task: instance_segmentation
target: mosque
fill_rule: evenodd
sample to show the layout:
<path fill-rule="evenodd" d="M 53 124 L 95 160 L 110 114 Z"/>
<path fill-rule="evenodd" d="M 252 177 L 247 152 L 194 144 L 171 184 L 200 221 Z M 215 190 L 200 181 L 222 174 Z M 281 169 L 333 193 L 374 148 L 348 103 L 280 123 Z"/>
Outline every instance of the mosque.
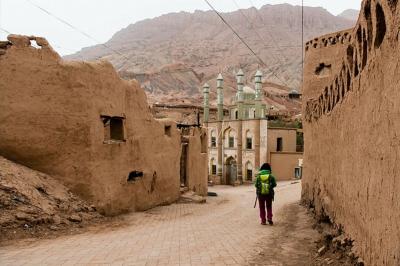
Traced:
<path fill-rule="evenodd" d="M 210 87 L 207 83 L 203 86 L 204 104 L 204 112 L 203 125 L 207 128 L 208 138 L 209 181 L 218 184 L 236 185 L 254 181 L 257 172 L 262 163 L 267 162 L 273 164 L 274 172 L 280 175 L 277 179 L 289 179 L 294 177 L 294 171 L 298 166 L 298 162 L 302 157 L 302 153 L 296 153 L 296 137 L 297 129 L 289 128 L 269 128 L 267 118 L 267 105 L 263 103 L 262 78 L 262 71 L 257 71 L 254 78 L 255 84 L 255 89 L 244 85 L 244 72 L 240 70 L 236 74 L 237 92 L 227 107 L 223 105 L 223 78 L 220 73 L 217 78 L 217 117 L 214 122 L 209 120 L 209 112 L 210 108 L 209 101 Z M 224 114 L 224 108 L 230 111 Z"/>

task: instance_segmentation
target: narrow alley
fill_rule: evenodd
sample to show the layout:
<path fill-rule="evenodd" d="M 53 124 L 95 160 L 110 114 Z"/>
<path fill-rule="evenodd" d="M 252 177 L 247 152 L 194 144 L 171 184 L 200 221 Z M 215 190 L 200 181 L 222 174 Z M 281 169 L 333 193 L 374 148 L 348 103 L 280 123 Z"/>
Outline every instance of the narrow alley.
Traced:
<path fill-rule="evenodd" d="M 297 255 L 301 256 L 306 266 L 307 249 L 302 255 L 301 247 L 306 249 L 307 245 L 299 243 L 305 241 L 313 242 L 309 234 L 303 236 L 300 231 L 295 234 L 301 237 L 297 246 L 288 230 L 295 230 L 299 222 L 295 217 L 290 218 L 285 210 L 290 211 L 290 216 L 296 216 L 299 212 L 305 212 L 298 204 L 300 197 L 301 183 L 282 182 L 278 184 L 276 199 L 274 206 L 275 223 L 273 227 L 259 225 L 258 210 L 253 208 L 255 197 L 254 189 L 250 186 L 232 187 L 224 186 L 210 187 L 210 191 L 218 192 L 218 197 L 209 197 L 207 204 L 175 204 L 168 206 L 158 207 L 143 213 L 127 214 L 128 226 L 113 228 L 99 233 L 89 232 L 79 235 L 62 237 L 57 239 L 40 241 L 26 246 L 23 242 L 19 244 L 0 248 L 0 260 L 2 265 L 74 265 L 78 264 L 127 265 L 257 265 L 257 256 L 263 255 L 265 249 L 270 246 L 272 253 L 278 251 L 280 255 L 271 257 L 271 261 L 263 265 L 290 265 L 291 260 L 296 265 L 300 265 Z M 285 262 L 285 253 L 292 254 L 287 256 L 289 260 Z M 286 220 L 293 221 L 292 225 L 288 224 Z M 282 234 L 281 239 L 277 238 L 277 234 Z M 308 218 L 304 217 L 300 222 L 304 222 Z"/>

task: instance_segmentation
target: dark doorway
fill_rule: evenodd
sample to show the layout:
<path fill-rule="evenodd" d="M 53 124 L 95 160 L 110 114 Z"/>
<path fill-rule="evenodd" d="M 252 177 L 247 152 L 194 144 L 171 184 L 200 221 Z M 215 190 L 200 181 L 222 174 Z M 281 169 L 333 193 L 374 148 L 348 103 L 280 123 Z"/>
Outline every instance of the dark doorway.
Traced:
<path fill-rule="evenodd" d="M 246 176 L 248 181 L 252 181 L 253 175 L 253 171 L 251 169 L 247 169 L 247 171 Z"/>
<path fill-rule="evenodd" d="M 181 186 L 186 186 L 187 184 L 187 158 L 188 144 L 186 143 L 182 143 L 181 147 L 181 151 L 180 168 L 180 180 Z"/>
<path fill-rule="evenodd" d="M 226 184 L 229 185 L 234 185 L 237 180 L 237 164 L 234 158 L 233 157 L 229 157 L 226 162 Z"/>

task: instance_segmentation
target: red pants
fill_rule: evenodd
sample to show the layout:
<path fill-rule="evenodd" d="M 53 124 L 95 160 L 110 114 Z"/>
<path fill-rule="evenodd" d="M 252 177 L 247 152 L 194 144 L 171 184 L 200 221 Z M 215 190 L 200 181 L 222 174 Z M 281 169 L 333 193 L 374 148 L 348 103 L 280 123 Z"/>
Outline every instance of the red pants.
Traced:
<path fill-rule="evenodd" d="M 267 217 L 268 221 L 272 221 L 273 214 L 272 213 L 272 196 L 270 195 L 258 195 L 261 222 L 264 223 L 266 223 L 266 213 L 265 209 L 267 209 Z"/>

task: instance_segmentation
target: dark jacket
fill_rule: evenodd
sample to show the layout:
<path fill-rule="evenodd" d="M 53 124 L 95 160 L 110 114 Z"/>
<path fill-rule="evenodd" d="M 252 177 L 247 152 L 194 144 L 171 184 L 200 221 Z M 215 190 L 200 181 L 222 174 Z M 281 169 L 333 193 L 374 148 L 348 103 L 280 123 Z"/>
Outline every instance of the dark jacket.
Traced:
<path fill-rule="evenodd" d="M 270 176 L 270 180 L 269 178 L 271 193 L 273 200 L 274 198 L 274 188 L 277 186 L 275 177 L 271 174 L 271 171 L 267 170 L 261 170 L 257 175 L 256 181 L 255 184 L 256 189 L 257 193 L 257 195 L 260 195 L 261 191 L 261 180 L 260 176 L 269 174 Z"/>

